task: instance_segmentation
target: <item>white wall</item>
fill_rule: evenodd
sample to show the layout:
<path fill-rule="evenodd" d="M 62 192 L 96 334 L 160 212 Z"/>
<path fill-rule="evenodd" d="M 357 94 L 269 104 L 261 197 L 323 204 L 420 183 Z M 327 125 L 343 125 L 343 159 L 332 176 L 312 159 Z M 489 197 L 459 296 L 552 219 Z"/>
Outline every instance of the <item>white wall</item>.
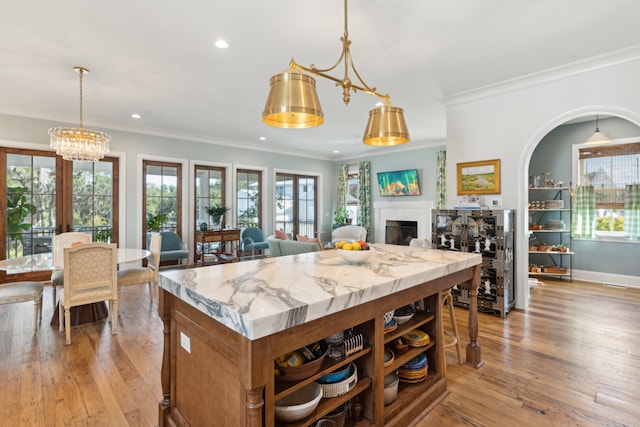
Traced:
<path fill-rule="evenodd" d="M 456 183 L 456 163 L 493 159 L 501 159 L 501 186 L 503 207 L 517 209 L 516 292 L 516 308 L 525 308 L 528 304 L 527 268 L 528 263 L 527 250 L 526 210 L 529 160 L 535 147 L 542 138 L 555 127 L 571 119 L 599 112 L 624 118 L 637 125 L 640 121 L 640 55 L 636 52 L 628 52 L 625 60 L 615 55 L 608 58 L 599 58 L 596 64 L 580 64 L 582 71 L 572 68 L 534 76 L 500 86 L 458 96 L 447 101 L 448 138 L 447 145 L 447 183 Z M 447 206 L 452 207 L 459 198 L 454 188 L 449 184 Z"/>

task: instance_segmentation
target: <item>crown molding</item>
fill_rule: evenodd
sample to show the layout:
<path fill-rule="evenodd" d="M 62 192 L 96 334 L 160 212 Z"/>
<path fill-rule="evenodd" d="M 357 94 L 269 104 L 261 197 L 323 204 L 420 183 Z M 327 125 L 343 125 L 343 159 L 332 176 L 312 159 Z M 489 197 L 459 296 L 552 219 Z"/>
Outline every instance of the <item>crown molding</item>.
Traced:
<path fill-rule="evenodd" d="M 617 66 L 626 63 L 640 60 L 640 45 L 630 47 L 557 67 L 484 86 L 445 97 L 444 102 L 445 107 L 449 107 L 464 104 L 491 97 L 571 77 Z"/>

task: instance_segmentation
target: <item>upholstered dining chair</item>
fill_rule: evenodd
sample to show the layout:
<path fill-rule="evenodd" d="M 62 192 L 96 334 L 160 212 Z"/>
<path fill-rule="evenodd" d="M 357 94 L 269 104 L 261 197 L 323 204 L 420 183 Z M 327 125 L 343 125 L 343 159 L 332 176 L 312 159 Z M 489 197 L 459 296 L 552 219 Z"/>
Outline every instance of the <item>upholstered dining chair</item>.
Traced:
<path fill-rule="evenodd" d="M 64 272 L 61 267 L 64 263 L 64 249 L 79 244 L 90 243 L 92 238 L 90 234 L 79 232 L 67 232 L 52 236 L 52 263 L 54 267 L 51 277 L 51 283 L 53 294 L 53 301 L 54 309 L 57 302 L 56 292 L 57 294 L 57 287 L 62 287 L 64 284 Z"/>
<path fill-rule="evenodd" d="M 109 315 L 112 327 L 112 334 L 117 334 L 117 245 L 104 243 L 88 243 L 64 249 L 64 286 L 58 294 L 59 310 L 59 332 L 65 331 L 66 335 L 65 345 L 71 344 L 70 332 L 71 328 L 70 317 L 70 311 L 71 307 L 109 300 Z"/>
<path fill-rule="evenodd" d="M 160 254 L 162 243 L 162 235 L 159 233 L 153 233 L 150 238 L 149 249 L 151 253 L 148 258 L 147 267 L 135 267 L 118 271 L 117 275 L 119 308 L 121 305 L 121 287 L 147 283 L 149 290 L 150 305 L 152 305 L 154 289 L 155 287 L 156 301 L 158 298 L 158 277 L 160 258 Z"/>
<path fill-rule="evenodd" d="M 331 237 L 332 241 L 343 240 L 361 240 L 366 241 L 367 233 L 366 229 L 364 227 L 356 225 L 344 225 L 333 230 Z"/>
<path fill-rule="evenodd" d="M 243 253 L 250 251 L 251 253 L 251 259 L 255 259 L 256 252 L 261 252 L 265 250 L 269 249 L 269 243 L 265 239 L 263 232 L 260 228 L 256 227 L 248 227 L 242 231 L 241 238 L 242 243 L 243 247 Z"/>
<path fill-rule="evenodd" d="M 16 282 L 0 284 L 0 305 L 7 304 L 34 301 L 35 309 L 35 314 L 34 318 L 35 324 L 35 330 L 37 331 L 39 322 L 42 318 L 42 310 L 43 284 L 39 282 L 27 281 L 22 282 Z"/>

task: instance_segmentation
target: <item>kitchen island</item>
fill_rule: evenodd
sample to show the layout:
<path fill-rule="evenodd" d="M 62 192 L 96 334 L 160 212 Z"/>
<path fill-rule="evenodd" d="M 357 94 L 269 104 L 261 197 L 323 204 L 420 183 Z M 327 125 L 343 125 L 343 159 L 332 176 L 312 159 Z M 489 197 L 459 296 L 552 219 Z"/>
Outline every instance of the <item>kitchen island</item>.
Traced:
<path fill-rule="evenodd" d="M 480 255 L 374 243 L 372 256 L 362 265 L 349 265 L 333 250 L 161 273 L 159 311 L 164 327 L 164 351 L 161 374 L 163 394 L 159 407 L 159 425 L 180 426 L 269 426 L 280 425 L 274 418 L 274 402 L 327 373 L 351 363 L 358 367 L 357 383 L 343 395 L 323 400 L 312 415 L 296 423 L 283 425 L 310 425 L 331 411 L 356 398 L 363 409 L 356 426 L 406 425 L 441 401 L 447 394 L 444 371 L 441 291 L 459 283 L 470 283 L 471 303 L 469 314 L 469 342 L 466 350 L 467 364 L 477 368 L 481 366 L 480 347 L 477 342 L 478 326 L 476 301 L 481 259 Z M 276 381 L 273 358 L 351 328 L 364 336 L 365 345 L 361 350 L 337 362 L 326 357 L 319 372 L 309 378 L 298 381 Z M 401 384 L 396 402 L 384 406 L 384 376 L 422 352 L 429 358 L 428 378 L 417 384 Z M 391 365 L 385 366 L 384 349 L 410 330 L 418 328 L 433 337 L 429 346 L 410 348 L 405 354 L 399 354 Z M 414 302 L 423 309 L 394 332 L 384 332 L 384 313 Z"/>

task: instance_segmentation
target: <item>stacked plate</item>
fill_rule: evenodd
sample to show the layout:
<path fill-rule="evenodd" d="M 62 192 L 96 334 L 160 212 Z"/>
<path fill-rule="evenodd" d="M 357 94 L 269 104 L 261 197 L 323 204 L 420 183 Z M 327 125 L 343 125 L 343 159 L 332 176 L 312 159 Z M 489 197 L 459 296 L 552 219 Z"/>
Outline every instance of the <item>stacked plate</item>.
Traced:
<path fill-rule="evenodd" d="M 562 200 L 546 200 L 545 203 L 545 208 L 548 209 L 563 209 L 564 207 L 564 201 Z"/>
<path fill-rule="evenodd" d="M 426 355 L 420 354 L 409 361 L 398 369 L 398 376 L 401 382 L 408 383 L 418 383 L 427 378 L 428 368 L 428 361 Z"/>
<path fill-rule="evenodd" d="M 395 356 L 392 350 L 388 348 L 385 347 L 384 356 L 384 365 L 382 366 L 386 367 L 392 364 L 395 358 Z"/>
<path fill-rule="evenodd" d="M 430 342 L 430 336 L 426 332 L 416 329 L 414 329 L 402 335 L 402 338 L 407 345 L 414 347 L 420 347 L 428 345 Z"/>
<path fill-rule="evenodd" d="M 393 331 L 398 328 L 398 324 L 395 319 L 392 318 L 389 322 L 384 324 L 384 331 L 385 333 Z"/>

